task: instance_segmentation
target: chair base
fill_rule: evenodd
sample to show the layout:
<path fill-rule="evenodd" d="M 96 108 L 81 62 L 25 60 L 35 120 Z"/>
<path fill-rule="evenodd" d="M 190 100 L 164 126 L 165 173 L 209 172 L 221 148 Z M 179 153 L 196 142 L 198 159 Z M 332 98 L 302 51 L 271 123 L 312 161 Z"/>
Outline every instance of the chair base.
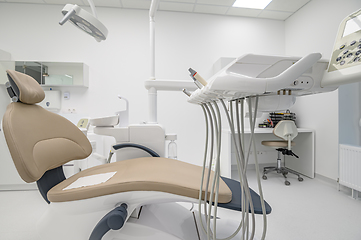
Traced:
<path fill-rule="evenodd" d="M 297 176 L 299 181 L 303 181 L 303 178 L 296 172 L 292 170 L 285 167 L 278 168 L 276 167 L 265 167 L 264 170 L 262 178 L 265 180 L 267 180 L 267 178 L 266 174 L 270 172 L 275 171 L 283 175 L 285 179 L 285 185 L 290 185 L 290 183 L 287 179 L 287 176 L 285 176 L 289 173 L 291 173 Z"/>
<path fill-rule="evenodd" d="M 303 179 L 300 175 L 300 174 L 286 167 L 282 167 L 281 164 L 280 151 L 278 151 L 277 167 L 264 167 L 262 179 L 267 180 L 267 178 L 266 174 L 271 173 L 269 172 L 275 171 L 283 175 L 285 179 L 285 185 L 289 186 L 290 184 L 291 183 L 287 180 L 287 176 L 285 176 L 289 173 L 291 173 L 297 176 L 298 177 L 298 181 L 303 181 Z"/>

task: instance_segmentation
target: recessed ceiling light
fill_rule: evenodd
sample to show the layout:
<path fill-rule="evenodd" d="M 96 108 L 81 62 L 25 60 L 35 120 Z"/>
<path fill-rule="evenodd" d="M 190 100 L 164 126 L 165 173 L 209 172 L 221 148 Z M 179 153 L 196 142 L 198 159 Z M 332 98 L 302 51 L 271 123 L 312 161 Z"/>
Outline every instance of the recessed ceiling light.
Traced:
<path fill-rule="evenodd" d="M 233 5 L 233 7 L 248 8 L 260 9 L 264 9 L 272 0 L 236 0 Z"/>

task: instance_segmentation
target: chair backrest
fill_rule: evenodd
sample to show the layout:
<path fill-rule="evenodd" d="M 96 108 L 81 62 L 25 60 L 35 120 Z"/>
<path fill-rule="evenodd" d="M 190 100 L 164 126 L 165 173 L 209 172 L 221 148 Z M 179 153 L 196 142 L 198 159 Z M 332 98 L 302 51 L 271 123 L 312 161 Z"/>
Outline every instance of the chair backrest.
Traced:
<path fill-rule="evenodd" d="M 274 135 L 288 141 L 288 148 L 290 151 L 291 147 L 291 141 L 298 135 L 298 131 L 294 121 L 290 120 L 283 120 L 279 122 L 278 122 L 273 131 Z"/>
<path fill-rule="evenodd" d="M 71 122 L 59 115 L 48 111 L 35 104 L 42 101 L 45 96 L 44 92 L 40 85 L 30 76 L 11 70 L 7 70 L 7 74 L 9 81 L 8 92 L 11 97 L 15 94 L 17 102 L 13 102 L 9 104 L 3 118 L 2 124 L 5 137 L 8 147 L 17 170 L 22 179 L 26 182 L 32 182 L 37 181 L 49 170 L 55 169 L 72 160 L 81 159 L 85 158 L 91 154 L 92 148 L 86 136 Z"/>

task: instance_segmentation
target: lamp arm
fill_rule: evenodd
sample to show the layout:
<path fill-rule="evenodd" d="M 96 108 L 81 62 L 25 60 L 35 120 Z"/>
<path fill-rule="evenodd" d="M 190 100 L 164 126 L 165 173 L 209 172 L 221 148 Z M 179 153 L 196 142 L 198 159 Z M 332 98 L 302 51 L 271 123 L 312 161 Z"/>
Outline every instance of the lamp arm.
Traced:
<path fill-rule="evenodd" d="M 157 0 L 152 0 L 149 13 L 149 17 L 154 20 L 155 14 L 158 8 L 159 2 L 161 1 Z"/>
<path fill-rule="evenodd" d="M 97 15 L 95 7 L 93 0 L 88 0 L 88 2 L 90 6 L 94 17 L 97 18 L 98 18 Z"/>

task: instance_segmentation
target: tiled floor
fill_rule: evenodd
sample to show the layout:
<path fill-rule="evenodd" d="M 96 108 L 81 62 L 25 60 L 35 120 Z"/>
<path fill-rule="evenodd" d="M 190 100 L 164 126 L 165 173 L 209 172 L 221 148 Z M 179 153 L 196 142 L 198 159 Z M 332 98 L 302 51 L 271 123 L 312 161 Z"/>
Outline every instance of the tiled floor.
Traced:
<path fill-rule="evenodd" d="M 275 174 L 269 174 L 266 181 L 262 180 L 263 189 L 266 201 L 272 206 L 272 212 L 267 219 L 268 223 L 267 240 L 361 240 L 361 199 L 351 199 L 349 191 L 345 190 L 337 191 L 336 186 L 318 179 L 311 179 L 307 178 L 302 182 L 298 182 L 295 177 L 290 177 L 291 186 L 285 186 L 281 177 Z M 37 191 L 4 191 L 0 193 L 0 240 L 38 240 L 35 236 L 36 226 L 37 220 L 48 206 Z M 220 218 L 224 217 L 238 219 L 240 213 L 220 211 Z M 257 230 L 256 235 L 259 240 L 262 232 L 262 217 L 257 215 Z M 257 192 L 256 182 L 253 171 L 249 171 L 249 185 Z"/>

